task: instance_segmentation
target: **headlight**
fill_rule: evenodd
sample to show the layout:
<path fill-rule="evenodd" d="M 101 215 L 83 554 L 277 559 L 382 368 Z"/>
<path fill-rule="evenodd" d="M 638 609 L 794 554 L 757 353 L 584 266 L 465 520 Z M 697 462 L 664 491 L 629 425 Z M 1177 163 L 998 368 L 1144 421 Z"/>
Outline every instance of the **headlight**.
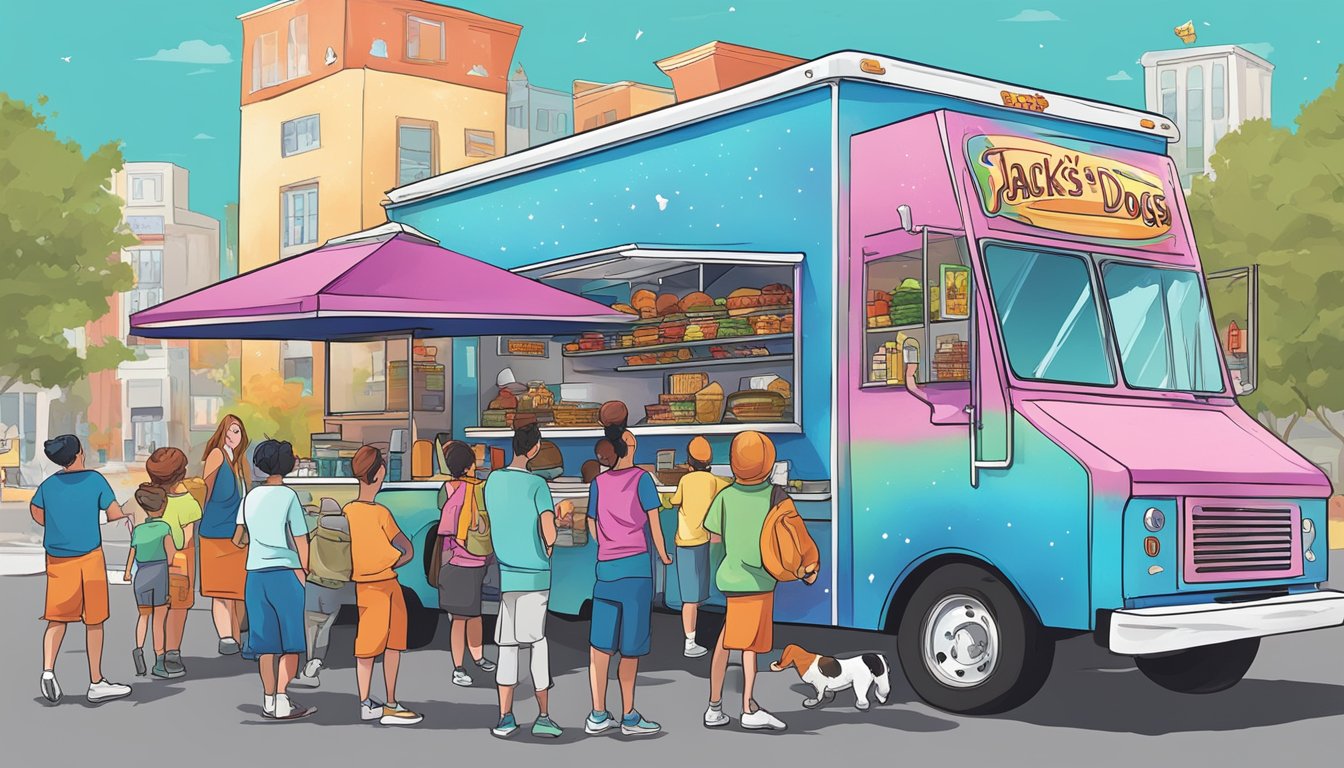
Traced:
<path fill-rule="evenodd" d="M 1143 522 L 1147 530 L 1151 532 L 1158 532 L 1165 526 L 1165 515 L 1161 510 L 1151 506 L 1144 514 Z"/>
<path fill-rule="evenodd" d="M 1302 544 L 1304 551 L 1304 557 L 1309 562 L 1314 562 L 1316 558 L 1313 548 L 1314 542 L 1316 535 L 1316 530 L 1312 519 L 1303 517 L 1302 522 Z"/>

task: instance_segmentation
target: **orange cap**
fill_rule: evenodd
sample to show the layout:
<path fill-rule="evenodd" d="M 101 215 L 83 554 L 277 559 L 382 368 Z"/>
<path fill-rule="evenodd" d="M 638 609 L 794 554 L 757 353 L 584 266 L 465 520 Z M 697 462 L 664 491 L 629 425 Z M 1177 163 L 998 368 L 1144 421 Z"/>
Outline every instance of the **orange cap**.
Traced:
<path fill-rule="evenodd" d="M 764 434 L 754 431 L 746 431 L 736 436 L 731 444 L 730 461 L 732 471 L 738 483 L 745 485 L 756 485 L 766 480 L 772 473 L 776 458 L 776 450 L 771 440 Z"/>
<path fill-rule="evenodd" d="M 701 436 L 697 436 L 692 439 L 688 446 L 688 457 L 692 460 L 703 463 L 709 463 L 712 459 L 712 450 L 710 444 L 707 439 Z"/>

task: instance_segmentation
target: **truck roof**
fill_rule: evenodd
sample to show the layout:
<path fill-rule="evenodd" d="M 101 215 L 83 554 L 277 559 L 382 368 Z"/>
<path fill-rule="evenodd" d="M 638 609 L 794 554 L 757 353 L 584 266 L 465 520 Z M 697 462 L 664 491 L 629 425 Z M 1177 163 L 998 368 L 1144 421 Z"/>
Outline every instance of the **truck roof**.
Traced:
<path fill-rule="evenodd" d="M 843 50 L 732 88 L 659 109 L 489 161 L 430 177 L 389 191 L 390 206 L 406 204 L 449 193 L 624 144 L 768 101 L 798 90 L 838 80 L 862 81 L 1004 107 L 1003 93 L 1040 95 L 1050 103 L 1043 114 L 1057 119 L 1135 132 L 1174 141 L 1180 135 L 1166 116 L 1084 98 L 1052 93 L 890 57 Z"/>

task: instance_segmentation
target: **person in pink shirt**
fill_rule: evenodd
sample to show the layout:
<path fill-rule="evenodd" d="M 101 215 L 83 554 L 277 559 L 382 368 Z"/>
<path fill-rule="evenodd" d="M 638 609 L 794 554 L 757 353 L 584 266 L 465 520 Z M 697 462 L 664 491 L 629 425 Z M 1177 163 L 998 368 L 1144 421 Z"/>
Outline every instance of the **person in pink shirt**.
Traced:
<path fill-rule="evenodd" d="M 484 534 L 486 530 L 484 517 L 478 512 L 482 495 L 481 482 L 475 477 L 476 463 L 474 451 L 464 443 L 452 440 L 444 449 L 443 457 L 450 479 L 444 486 L 445 499 L 437 532 L 442 543 L 442 565 L 437 575 L 441 609 L 451 614 L 451 652 L 454 664 L 453 684 L 466 687 L 474 682 L 464 668 L 464 645 L 468 649 L 477 667 L 484 672 L 493 672 L 496 666 L 484 657 L 482 639 L 482 588 L 487 566 L 492 556 L 486 554 L 474 554 L 468 550 L 468 537 L 471 533 Z"/>
<path fill-rule="evenodd" d="M 598 549 L 590 634 L 590 679 L 593 709 L 585 724 L 585 732 L 596 736 L 618 726 L 625 736 L 643 736 L 659 733 L 660 724 L 644 719 L 635 708 L 634 693 L 639 658 L 649 654 L 653 585 L 649 538 L 663 564 L 671 564 L 659 522 L 660 499 L 652 476 L 634 465 L 636 438 L 627 428 L 628 412 L 623 404 L 613 402 L 604 405 L 601 412 L 606 438 L 597 444 L 597 457 L 607 469 L 592 481 L 589 492 L 589 514 L 593 517 Z M 605 709 L 611 657 L 619 653 L 622 658 L 617 669 L 624 708 L 619 722 Z"/>

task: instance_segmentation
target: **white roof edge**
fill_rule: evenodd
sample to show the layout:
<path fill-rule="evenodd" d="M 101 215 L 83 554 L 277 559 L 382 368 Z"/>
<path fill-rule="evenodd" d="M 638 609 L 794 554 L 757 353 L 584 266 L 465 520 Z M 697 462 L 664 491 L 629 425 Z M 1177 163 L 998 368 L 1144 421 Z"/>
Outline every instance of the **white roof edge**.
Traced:
<path fill-rule="evenodd" d="M 326 241 L 322 247 L 372 240 L 385 239 L 400 234 L 405 234 L 438 245 L 439 241 L 421 232 L 412 226 L 398 222 L 387 222 L 381 225 L 368 229 L 332 238 Z"/>
<path fill-rule="evenodd" d="M 1174 141 L 1179 134 L 1162 115 L 1111 104 L 1029 88 L 880 55 L 845 50 L 810 61 L 746 84 L 660 109 L 513 154 L 421 180 L 388 192 L 389 206 L 399 206 L 549 165 L 564 160 L 618 146 L 831 81 L 845 79 L 889 85 L 1002 107 L 1001 90 L 1043 94 L 1051 103 L 1046 116 L 1069 121 L 1147 133 Z M 861 71 L 862 59 L 876 59 L 886 71 L 881 75 Z M 1139 123 L 1146 118 L 1160 127 L 1145 130 Z"/>
<path fill-rule="evenodd" d="M 524 275 L 566 265 L 573 262 L 609 256 L 620 258 L 638 257 L 714 261 L 734 263 L 789 264 L 801 263 L 805 258 L 802 252 L 748 251 L 708 247 L 676 247 L 663 245 L 651 246 L 629 243 L 559 257 L 544 261 L 512 268 L 511 272 Z"/>
<path fill-rule="evenodd" d="M 1240 56 L 1270 70 L 1274 70 L 1274 64 L 1244 47 L 1232 44 L 1215 46 L 1199 46 L 1183 49 L 1170 49 L 1145 52 L 1140 58 L 1141 66 L 1148 67 L 1168 61 L 1177 61 L 1190 60 L 1221 56 L 1230 54 Z"/>
<path fill-rule="evenodd" d="M 253 16 L 258 15 L 282 6 L 293 4 L 297 0 L 277 0 L 276 2 L 272 2 L 261 7 L 248 11 L 236 16 L 236 20 L 242 20 Z"/>

